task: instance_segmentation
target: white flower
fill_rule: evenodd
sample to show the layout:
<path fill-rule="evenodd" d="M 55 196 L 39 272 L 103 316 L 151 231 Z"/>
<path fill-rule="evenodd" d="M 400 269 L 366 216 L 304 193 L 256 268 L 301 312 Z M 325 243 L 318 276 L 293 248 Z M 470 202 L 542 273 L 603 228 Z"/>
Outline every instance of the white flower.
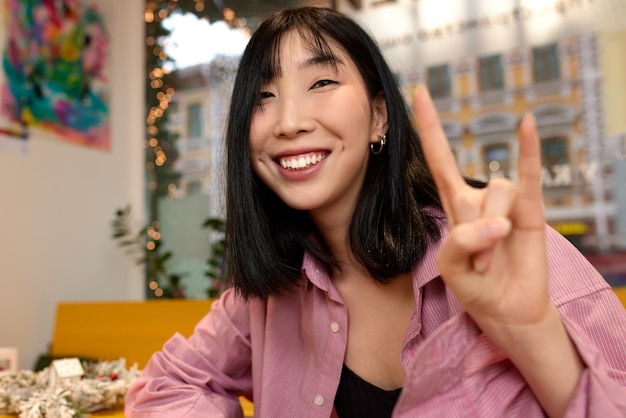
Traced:
<path fill-rule="evenodd" d="M 47 368 L 37 373 L 30 371 L 6 372 L 0 373 L 0 415 L 17 415 L 21 418 L 77 418 L 84 414 L 98 410 L 112 408 L 124 399 L 130 385 L 140 374 L 136 364 L 127 370 L 125 359 L 113 361 L 104 361 L 93 364 L 86 364 L 85 370 L 89 372 L 84 378 L 62 379 L 56 387 L 50 387 L 50 370 Z"/>

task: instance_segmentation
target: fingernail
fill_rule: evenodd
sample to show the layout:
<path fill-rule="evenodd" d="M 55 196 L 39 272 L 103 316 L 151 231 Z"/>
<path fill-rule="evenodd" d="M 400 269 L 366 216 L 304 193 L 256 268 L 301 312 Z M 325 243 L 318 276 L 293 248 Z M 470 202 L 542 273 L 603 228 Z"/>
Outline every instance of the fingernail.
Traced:
<path fill-rule="evenodd" d="M 486 224 L 486 233 L 489 240 L 502 238 L 508 235 L 512 229 L 512 225 L 511 221 L 507 218 L 501 217 L 496 217 Z"/>
<path fill-rule="evenodd" d="M 517 127 L 519 131 L 520 126 L 521 127 L 525 120 L 528 120 L 532 122 L 532 124 L 534 124 L 535 118 L 532 112 L 526 112 L 522 117 L 519 122 Z"/>

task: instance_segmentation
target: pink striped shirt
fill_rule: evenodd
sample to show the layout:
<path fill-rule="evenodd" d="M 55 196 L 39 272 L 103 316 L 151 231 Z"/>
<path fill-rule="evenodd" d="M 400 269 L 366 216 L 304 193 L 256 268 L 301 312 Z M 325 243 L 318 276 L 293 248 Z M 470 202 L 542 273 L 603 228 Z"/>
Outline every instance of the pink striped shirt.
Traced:
<path fill-rule="evenodd" d="M 244 303 L 229 290 L 217 301 L 189 339 L 176 334 L 155 354 L 127 396 L 125 414 L 130 417 L 242 417 L 237 395 L 253 396 L 255 417 L 334 417 L 333 402 L 340 377 L 347 340 L 348 312 L 327 274 L 310 257 L 305 256 L 303 267 L 305 283 L 301 291 L 268 301 Z M 486 338 L 439 278 L 435 263 L 436 245 L 412 273 L 416 306 L 402 349 L 402 361 L 407 377 L 394 411 L 394 417 L 544 417 L 544 412 L 519 372 L 497 347 Z M 566 416 L 626 417 L 626 311 L 605 281 L 573 246 L 552 229 L 547 234 L 551 296 L 586 367 Z"/>

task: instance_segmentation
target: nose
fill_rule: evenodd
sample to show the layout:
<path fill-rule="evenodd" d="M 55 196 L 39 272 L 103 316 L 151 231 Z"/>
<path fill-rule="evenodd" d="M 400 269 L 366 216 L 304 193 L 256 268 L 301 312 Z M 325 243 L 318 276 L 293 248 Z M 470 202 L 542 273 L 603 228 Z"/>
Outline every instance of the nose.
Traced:
<path fill-rule="evenodd" d="M 290 99 L 280 101 L 276 123 L 274 129 L 274 135 L 278 138 L 294 138 L 302 133 L 311 131 L 314 127 L 313 119 L 306 104 L 294 99 Z"/>

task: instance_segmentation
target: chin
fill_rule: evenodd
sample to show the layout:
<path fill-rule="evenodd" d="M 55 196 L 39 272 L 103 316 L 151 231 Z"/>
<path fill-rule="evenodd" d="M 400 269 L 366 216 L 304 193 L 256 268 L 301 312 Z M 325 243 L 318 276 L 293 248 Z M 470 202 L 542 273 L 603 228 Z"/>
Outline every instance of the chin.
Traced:
<path fill-rule="evenodd" d="M 316 209 L 318 207 L 317 205 L 309 204 L 301 202 L 296 202 L 285 200 L 283 200 L 286 205 L 293 209 L 303 211 L 308 211 Z"/>

